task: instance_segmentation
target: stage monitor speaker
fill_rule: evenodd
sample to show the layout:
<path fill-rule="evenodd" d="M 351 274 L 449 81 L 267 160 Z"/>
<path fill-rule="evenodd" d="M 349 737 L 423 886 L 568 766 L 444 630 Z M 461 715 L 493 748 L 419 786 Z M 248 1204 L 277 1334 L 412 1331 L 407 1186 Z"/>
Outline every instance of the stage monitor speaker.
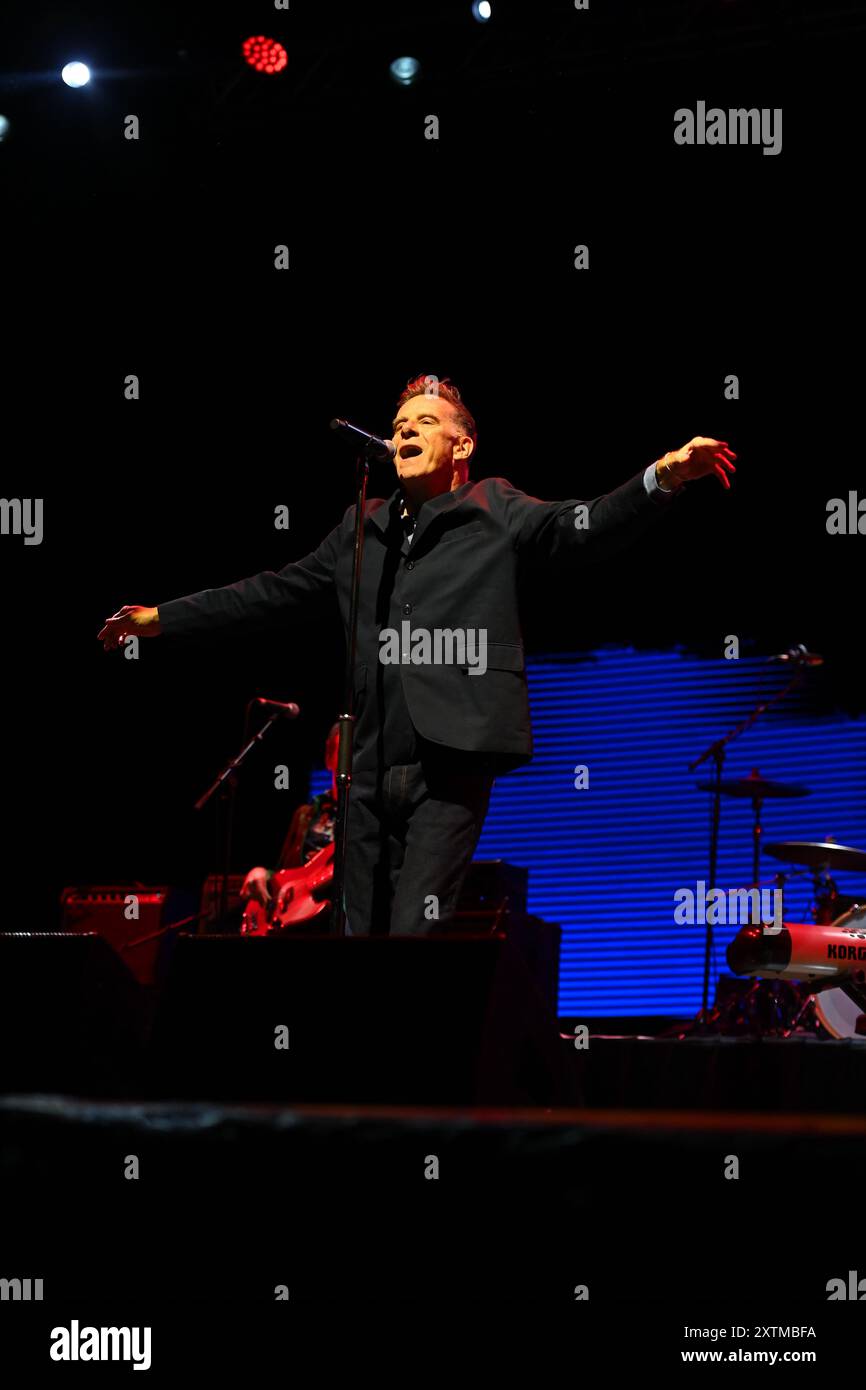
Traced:
<path fill-rule="evenodd" d="M 504 913 L 525 914 L 527 909 L 528 871 L 525 867 L 517 866 L 501 859 L 489 860 L 473 860 L 470 864 L 461 888 L 457 908 L 458 914 L 482 914 L 499 917 Z"/>
<path fill-rule="evenodd" d="M 158 1094 L 220 1098 L 399 1104 L 576 1104 L 566 1046 L 559 1037 L 555 1012 L 546 1003 L 517 942 L 506 936 L 483 938 L 384 938 L 182 936 L 178 938 L 154 1028 L 151 1085 Z"/>
<path fill-rule="evenodd" d="M 0 1051 L 3 1089 L 10 1091 L 78 1091 L 86 1094 L 129 1089 L 137 1077 L 143 1054 L 147 1023 L 144 993 L 134 976 L 99 934 L 49 932 L 45 933 L 0 933 Z"/>

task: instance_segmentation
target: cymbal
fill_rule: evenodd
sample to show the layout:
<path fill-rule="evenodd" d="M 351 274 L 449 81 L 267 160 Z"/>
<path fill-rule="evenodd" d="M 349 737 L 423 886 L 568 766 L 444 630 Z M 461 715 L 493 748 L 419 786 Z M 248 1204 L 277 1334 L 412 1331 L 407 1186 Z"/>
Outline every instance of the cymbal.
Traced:
<path fill-rule="evenodd" d="M 798 797 L 810 794 L 810 788 L 797 784 L 790 784 L 768 780 L 752 772 L 748 777 L 722 780 L 720 786 L 721 792 L 727 796 L 756 798 L 760 799 Z M 697 784 L 699 790 L 715 791 L 715 781 L 704 781 Z"/>
<path fill-rule="evenodd" d="M 866 872 L 866 852 L 831 842 L 779 842 L 763 846 L 763 852 L 773 857 L 792 863 L 802 864 L 818 869 L 825 867 L 849 872 Z"/>

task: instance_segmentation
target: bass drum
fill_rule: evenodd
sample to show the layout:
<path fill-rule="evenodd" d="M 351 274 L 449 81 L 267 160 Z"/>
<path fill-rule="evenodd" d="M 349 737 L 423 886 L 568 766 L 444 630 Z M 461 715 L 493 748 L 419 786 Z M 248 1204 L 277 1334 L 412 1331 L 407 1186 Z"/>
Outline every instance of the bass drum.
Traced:
<path fill-rule="evenodd" d="M 816 1017 L 831 1036 L 838 1039 L 847 1038 L 863 1038 L 855 1030 L 856 1019 L 863 1013 L 863 1009 L 855 1003 L 840 989 L 829 989 L 813 996 Z"/>
<path fill-rule="evenodd" d="M 828 989 L 813 996 L 816 1015 L 826 1030 L 835 1038 L 863 1038 L 855 1030 L 856 1021 L 864 1012 L 863 1008 L 850 999 L 842 989 Z M 854 941 L 866 943 L 866 906 L 856 903 L 838 919 L 834 925 L 848 929 Z"/>

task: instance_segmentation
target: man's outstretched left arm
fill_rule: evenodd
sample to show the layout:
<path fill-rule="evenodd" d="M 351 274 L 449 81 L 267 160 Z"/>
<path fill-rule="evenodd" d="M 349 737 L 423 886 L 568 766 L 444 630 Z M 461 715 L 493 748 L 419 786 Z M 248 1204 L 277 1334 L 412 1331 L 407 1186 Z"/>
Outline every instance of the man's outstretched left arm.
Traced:
<path fill-rule="evenodd" d="M 507 523 L 516 547 L 545 559 L 572 558 L 592 562 L 620 549 L 649 526 L 687 482 L 714 473 L 726 488 L 730 487 L 729 474 L 735 472 L 735 455 L 726 442 L 700 436 L 652 463 L 648 468 L 611 492 L 587 501 L 576 499 L 554 502 L 542 501 L 517 490 L 504 480 L 498 480 L 498 497 L 505 510 Z"/>

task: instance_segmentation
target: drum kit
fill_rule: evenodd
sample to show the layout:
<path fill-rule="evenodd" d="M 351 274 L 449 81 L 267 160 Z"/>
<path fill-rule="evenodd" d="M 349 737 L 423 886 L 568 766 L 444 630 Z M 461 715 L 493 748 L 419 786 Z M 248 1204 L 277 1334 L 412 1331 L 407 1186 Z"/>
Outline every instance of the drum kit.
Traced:
<path fill-rule="evenodd" d="M 727 962 L 734 974 L 754 977 L 747 992 L 716 1006 L 705 1022 L 717 1031 L 764 1033 L 786 1037 L 796 1033 L 839 1039 L 866 1038 L 866 882 L 860 899 L 841 894 L 832 876 L 833 871 L 866 875 L 866 852 L 830 841 L 786 841 L 762 845 L 761 808 L 764 800 L 809 795 L 808 787 L 768 780 L 755 769 L 748 777 L 722 780 L 717 787 L 722 795 L 753 800 L 753 883 L 748 887 L 760 889 L 760 865 L 762 853 L 790 866 L 774 875 L 775 887 L 783 892 L 787 882 L 810 871 L 812 878 L 811 922 L 785 922 L 780 928 L 753 922 L 742 926 L 727 948 Z M 716 782 L 698 783 L 700 789 L 716 791 Z"/>

